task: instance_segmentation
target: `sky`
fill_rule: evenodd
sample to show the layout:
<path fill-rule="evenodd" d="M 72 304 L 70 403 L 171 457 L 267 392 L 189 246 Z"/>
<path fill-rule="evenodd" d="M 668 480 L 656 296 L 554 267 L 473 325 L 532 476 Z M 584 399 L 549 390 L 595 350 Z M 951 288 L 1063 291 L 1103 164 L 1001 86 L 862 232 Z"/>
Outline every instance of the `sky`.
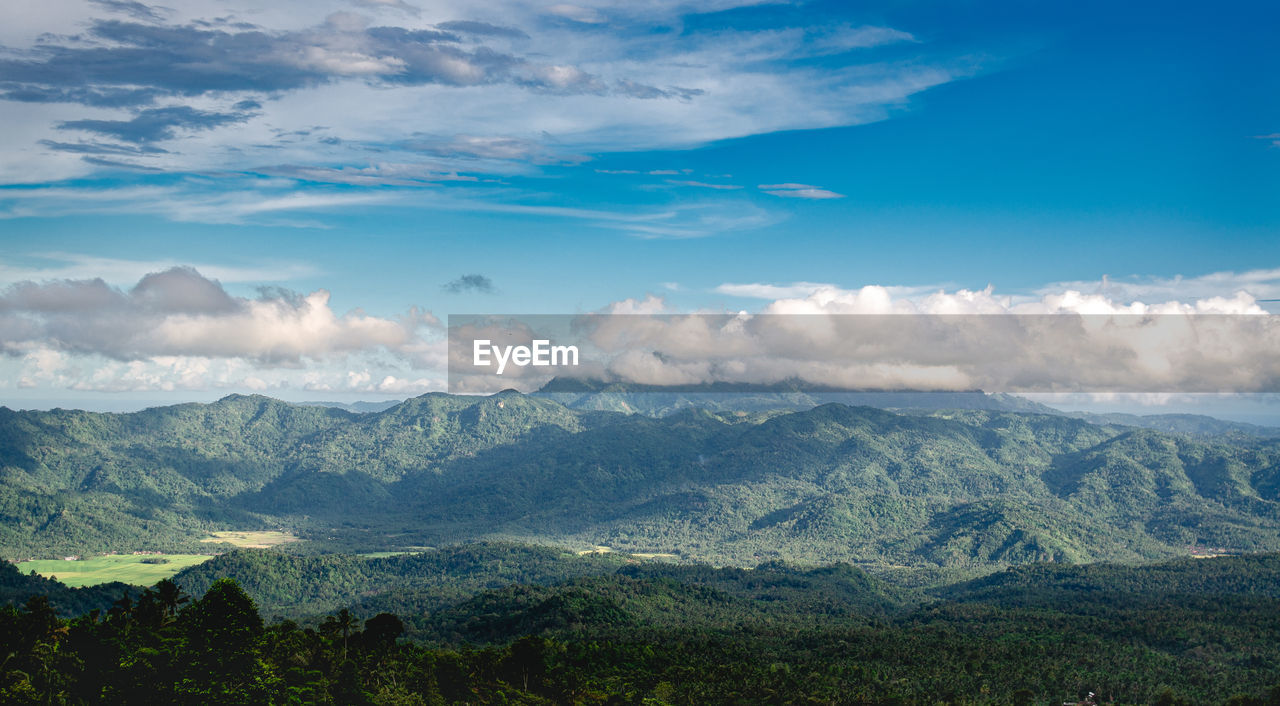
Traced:
<path fill-rule="evenodd" d="M 1280 10 L 1274 3 L 788 2 L 639 0 L 607 2 L 343 0 L 280 1 L 8 0 L 0 11 L 0 402 L 12 407 L 67 406 L 117 408 L 254 391 L 294 400 L 399 398 L 445 387 L 442 327 L 449 314 L 627 312 L 1020 312 L 1275 311 L 1280 294 L 1280 57 L 1272 41 Z"/>

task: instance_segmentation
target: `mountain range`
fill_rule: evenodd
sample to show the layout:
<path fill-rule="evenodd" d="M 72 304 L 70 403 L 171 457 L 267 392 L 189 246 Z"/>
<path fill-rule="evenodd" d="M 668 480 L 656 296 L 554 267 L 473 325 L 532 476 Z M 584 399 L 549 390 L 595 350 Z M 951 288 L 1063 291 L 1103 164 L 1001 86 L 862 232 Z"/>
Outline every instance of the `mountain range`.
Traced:
<path fill-rule="evenodd" d="M 487 398 L 431 393 L 372 414 L 290 404 L 260 396 L 230 396 L 214 403 L 177 405 L 127 414 L 0 410 L 0 548 L 8 558 L 148 549 L 191 551 L 213 529 L 285 528 L 307 539 L 299 550 L 391 550 L 479 539 L 507 539 L 650 553 L 739 565 L 774 560 L 938 567 L 1045 561 L 1135 560 L 1184 555 L 1198 547 L 1222 553 L 1280 549 L 1280 440 L 1240 434 L 1171 433 L 1024 411 L 918 409 L 902 412 L 832 403 L 801 410 L 712 410 L 689 407 L 659 416 L 575 408 L 538 395 L 504 392 Z"/>

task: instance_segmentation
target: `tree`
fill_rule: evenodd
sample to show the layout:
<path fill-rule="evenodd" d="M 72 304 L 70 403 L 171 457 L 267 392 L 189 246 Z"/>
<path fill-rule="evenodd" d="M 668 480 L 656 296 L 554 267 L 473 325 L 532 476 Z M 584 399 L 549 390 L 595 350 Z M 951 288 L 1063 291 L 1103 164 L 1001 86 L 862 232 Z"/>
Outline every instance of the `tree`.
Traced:
<path fill-rule="evenodd" d="M 221 579 L 214 583 L 205 596 L 190 606 L 182 615 L 187 640 L 186 667 L 179 684 L 179 691 L 185 700 L 225 704 L 253 704 L 270 702 L 269 695 L 278 680 L 262 659 L 263 622 L 253 601 L 233 579 Z"/>

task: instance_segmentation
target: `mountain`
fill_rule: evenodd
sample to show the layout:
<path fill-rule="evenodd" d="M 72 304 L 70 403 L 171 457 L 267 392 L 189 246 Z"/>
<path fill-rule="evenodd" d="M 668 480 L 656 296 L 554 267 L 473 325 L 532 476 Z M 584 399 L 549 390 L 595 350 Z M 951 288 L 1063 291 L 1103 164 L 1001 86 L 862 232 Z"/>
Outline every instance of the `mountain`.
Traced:
<path fill-rule="evenodd" d="M 1127 561 L 1184 555 L 1194 546 L 1232 552 L 1280 549 L 1280 440 L 1231 435 L 1206 437 L 1092 423 L 1064 416 L 994 410 L 911 410 L 908 414 L 828 402 L 806 410 L 726 411 L 686 408 L 658 416 L 570 408 L 549 398 L 507 391 L 487 398 L 430 393 L 379 412 L 356 414 L 333 408 L 292 405 L 261 396 L 231 396 L 207 405 L 181 405 L 127 414 L 99 414 L 75 411 L 0 412 L 0 550 L 8 557 L 150 549 L 195 549 L 209 530 L 288 527 L 307 539 L 296 550 L 377 551 L 489 538 L 655 553 L 747 566 L 778 559 L 819 563 L 846 561 L 864 566 L 969 567 L 1035 561 Z"/>
<path fill-rule="evenodd" d="M 1067 415 L 1097 424 L 1110 424 L 1140 427 L 1173 433 L 1187 433 L 1207 436 L 1226 435 L 1250 436 L 1264 438 L 1280 438 L 1280 428 L 1219 419 L 1211 416 L 1192 414 L 1172 414 L 1140 415 L 1116 413 L 1063 412 Z"/>
<path fill-rule="evenodd" d="M 672 387 L 615 383 L 579 378 L 554 378 L 533 394 L 556 401 L 573 409 L 614 411 L 660 416 L 691 408 L 703 409 L 720 413 L 782 410 L 801 411 L 829 403 L 873 407 L 903 412 L 923 412 L 951 409 L 983 410 L 1069 416 L 1096 424 L 1139 427 L 1174 433 L 1184 433 L 1208 436 L 1233 435 L 1280 439 L 1280 428 L 1226 420 L 1195 414 L 1165 414 L 1145 415 L 1064 411 L 1014 394 L 974 391 L 859 391 L 835 390 L 798 381 L 790 381 L 769 386 L 717 384 Z"/>
<path fill-rule="evenodd" d="M 336 408 L 355 413 L 370 413 L 383 411 L 399 404 L 400 400 L 391 400 L 387 401 L 360 401 L 348 403 L 332 401 L 307 401 L 296 403 L 302 406 L 316 406 Z"/>
<path fill-rule="evenodd" d="M 679 386 L 663 386 L 614 383 L 593 379 L 557 377 L 532 394 L 553 400 L 573 409 L 613 411 L 663 416 L 687 409 L 701 409 L 716 412 L 744 412 L 782 410 L 800 411 L 831 403 L 902 410 L 972 409 L 1049 414 L 1061 414 L 1058 410 L 1018 396 L 1001 393 L 988 394 L 980 390 L 962 391 L 867 391 L 847 390 L 818 386 L 797 379 L 770 385 L 719 383 Z"/>

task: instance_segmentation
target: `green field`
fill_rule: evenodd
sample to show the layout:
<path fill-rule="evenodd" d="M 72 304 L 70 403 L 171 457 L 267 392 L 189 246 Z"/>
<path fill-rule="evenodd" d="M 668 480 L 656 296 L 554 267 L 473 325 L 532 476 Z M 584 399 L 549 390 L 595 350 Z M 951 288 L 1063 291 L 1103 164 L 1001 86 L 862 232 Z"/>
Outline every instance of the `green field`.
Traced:
<path fill-rule="evenodd" d="M 277 531 L 216 531 L 209 537 L 199 541 L 206 543 L 226 543 L 241 548 L 265 548 L 300 541 L 298 537 L 289 532 Z"/>
<path fill-rule="evenodd" d="M 87 586 L 117 581 L 140 586 L 150 586 L 162 579 L 172 576 L 183 569 L 211 559 L 209 555 L 179 554 L 149 554 L 145 555 L 109 555 L 71 561 L 55 559 L 22 562 L 17 565 L 18 569 L 25 573 L 33 570 L 44 577 L 56 577 L 60 582 L 73 587 Z M 165 560 L 165 563 L 144 563 L 148 560 Z"/>

